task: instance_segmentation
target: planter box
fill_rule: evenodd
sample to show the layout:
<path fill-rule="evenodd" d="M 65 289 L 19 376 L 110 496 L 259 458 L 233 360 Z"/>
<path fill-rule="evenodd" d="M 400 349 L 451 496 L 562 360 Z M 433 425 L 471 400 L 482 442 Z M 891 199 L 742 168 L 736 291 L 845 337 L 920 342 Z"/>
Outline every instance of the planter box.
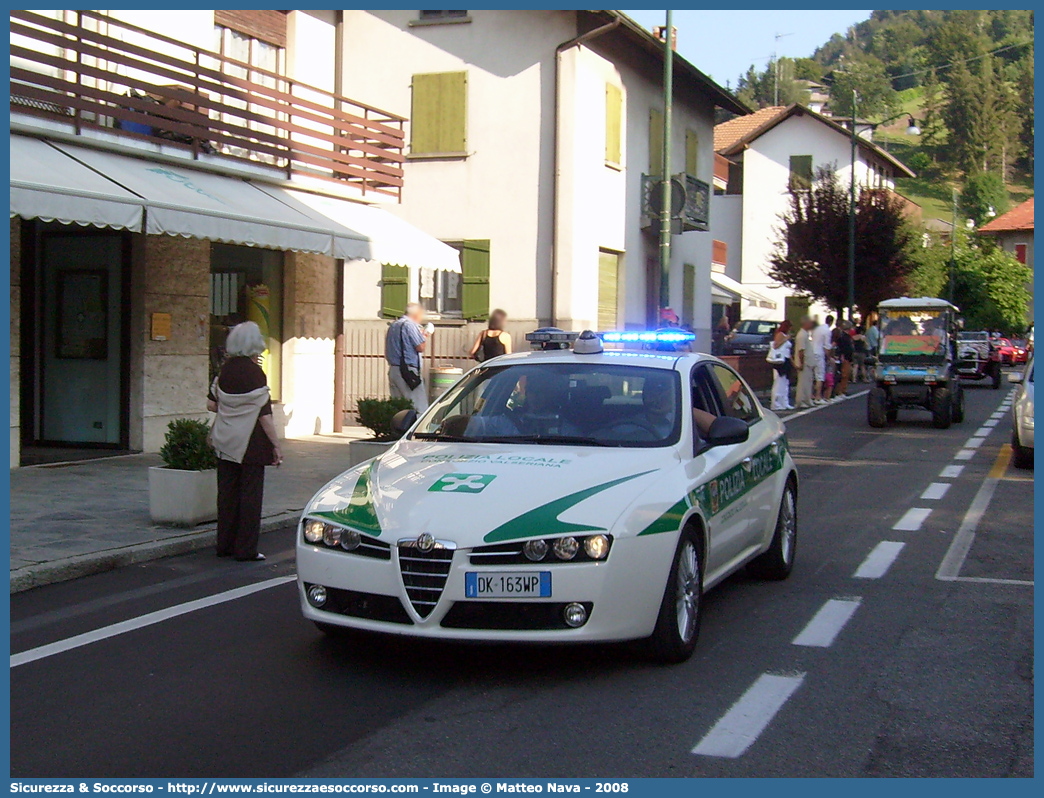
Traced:
<path fill-rule="evenodd" d="M 186 471 L 160 467 L 149 467 L 149 480 L 150 513 L 153 523 L 189 527 L 217 519 L 217 490 L 216 469 L 201 471 Z"/>
<path fill-rule="evenodd" d="M 349 453 L 349 468 L 386 452 L 396 441 L 355 440 L 348 443 Z"/>

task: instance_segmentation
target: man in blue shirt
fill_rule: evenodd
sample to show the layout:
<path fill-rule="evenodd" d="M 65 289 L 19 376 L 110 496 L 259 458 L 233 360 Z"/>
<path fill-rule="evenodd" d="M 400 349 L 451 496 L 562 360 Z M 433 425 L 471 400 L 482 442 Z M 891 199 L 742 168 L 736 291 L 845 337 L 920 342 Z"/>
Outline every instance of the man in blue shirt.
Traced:
<path fill-rule="evenodd" d="M 404 315 L 390 325 L 386 336 L 385 357 L 389 365 L 389 378 L 392 396 L 409 398 L 418 413 L 423 413 L 428 407 L 427 391 L 423 381 L 416 387 L 411 389 L 402 376 L 400 366 L 403 361 L 421 373 L 421 354 L 431 333 L 422 326 L 424 319 L 424 308 L 416 303 L 411 303 L 406 306 Z"/>

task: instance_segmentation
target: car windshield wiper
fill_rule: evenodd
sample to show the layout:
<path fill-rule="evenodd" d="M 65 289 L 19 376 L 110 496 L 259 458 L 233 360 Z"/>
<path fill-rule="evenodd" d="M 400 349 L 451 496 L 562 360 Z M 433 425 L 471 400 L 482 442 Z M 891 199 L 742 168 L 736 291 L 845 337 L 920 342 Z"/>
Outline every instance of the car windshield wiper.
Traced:
<path fill-rule="evenodd" d="M 565 444 L 571 444 L 612 447 L 616 444 L 588 436 L 577 436 L 550 434 L 532 434 L 530 435 L 502 436 L 486 436 L 476 439 L 482 442 L 507 443 Z"/>
<path fill-rule="evenodd" d="M 454 442 L 474 442 L 478 439 L 456 435 L 451 435 L 443 433 L 416 432 L 412 437 L 422 440 L 428 440 Z"/>

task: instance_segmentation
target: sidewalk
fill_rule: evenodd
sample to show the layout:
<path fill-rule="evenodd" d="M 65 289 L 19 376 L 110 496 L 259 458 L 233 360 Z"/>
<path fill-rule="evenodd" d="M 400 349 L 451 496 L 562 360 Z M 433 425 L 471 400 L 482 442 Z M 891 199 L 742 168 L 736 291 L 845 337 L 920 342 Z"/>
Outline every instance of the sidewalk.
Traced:
<path fill-rule="evenodd" d="M 22 468 L 11 472 L 10 515 L 10 573 L 12 593 L 97 572 L 202 548 L 213 544 L 215 523 L 203 524 L 191 529 L 154 526 L 149 516 L 148 467 L 161 464 L 158 454 L 142 454 L 98 460 Z M 362 427 L 346 427 L 344 433 L 283 441 L 284 463 L 280 468 L 266 468 L 262 531 L 269 531 L 295 523 L 306 501 L 326 482 L 348 467 L 347 442 L 370 434 Z"/>

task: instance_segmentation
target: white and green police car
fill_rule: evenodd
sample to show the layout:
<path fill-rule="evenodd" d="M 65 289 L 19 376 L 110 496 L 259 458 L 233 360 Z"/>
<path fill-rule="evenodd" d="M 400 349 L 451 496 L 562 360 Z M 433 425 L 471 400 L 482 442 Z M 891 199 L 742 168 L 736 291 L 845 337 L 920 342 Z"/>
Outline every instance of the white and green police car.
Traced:
<path fill-rule="evenodd" d="M 643 640 L 662 662 L 688 659 L 697 640 L 705 591 L 743 567 L 768 580 L 788 577 L 796 551 L 798 478 L 780 418 L 763 408 L 740 376 L 721 360 L 702 354 L 660 351 L 691 333 L 583 333 L 571 349 L 517 353 L 500 357 L 472 369 L 420 417 L 408 410 L 396 420 L 405 434 L 385 453 L 338 476 L 315 495 L 303 512 L 296 547 L 299 593 L 303 614 L 329 633 L 345 627 L 421 637 L 492 641 L 569 642 Z M 602 344 L 630 339 L 647 342 L 645 351 L 607 350 Z"/>

